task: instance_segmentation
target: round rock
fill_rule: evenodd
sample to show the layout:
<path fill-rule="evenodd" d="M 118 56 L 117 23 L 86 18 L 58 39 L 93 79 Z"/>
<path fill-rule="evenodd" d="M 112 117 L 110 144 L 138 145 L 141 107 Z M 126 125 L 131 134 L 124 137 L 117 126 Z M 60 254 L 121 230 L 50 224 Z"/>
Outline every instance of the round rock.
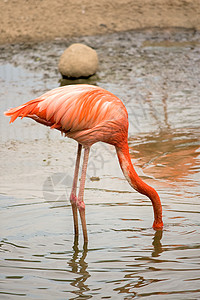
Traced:
<path fill-rule="evenodd" d="M 78 43 L 74 44 L 73 44 L 67 48 L 61 56 L 60 59 L 58 67 L 61 74 L 65 77 L 77 78 L 84 77 L 88 77 L 96 73 L 98 66 L 98 58 L 97 54 L 95 50 L 83 44 Z"/>

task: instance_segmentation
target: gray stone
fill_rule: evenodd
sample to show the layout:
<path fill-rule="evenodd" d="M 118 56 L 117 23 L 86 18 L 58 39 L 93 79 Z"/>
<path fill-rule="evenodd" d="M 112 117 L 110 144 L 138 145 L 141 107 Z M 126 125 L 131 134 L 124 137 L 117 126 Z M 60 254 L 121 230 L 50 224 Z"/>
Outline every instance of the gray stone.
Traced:
<path fill-rule="evenodd" d="M 88 77 L 96 73 L 98 66 L 98 58 L 97 54 L 95 50 L 83 44 L 78 43 L 74 44 L 73 44 L 66 49 L 61 56 L 60 59 L 58 67 L 61 74 L 65 77 L 79 78 L 80 77 Z"/>

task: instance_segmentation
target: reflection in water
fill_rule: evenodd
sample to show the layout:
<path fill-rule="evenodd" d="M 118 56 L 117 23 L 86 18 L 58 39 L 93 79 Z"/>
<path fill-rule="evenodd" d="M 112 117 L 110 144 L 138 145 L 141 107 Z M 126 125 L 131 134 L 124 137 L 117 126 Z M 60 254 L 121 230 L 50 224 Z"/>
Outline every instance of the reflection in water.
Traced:
<path fill-rule="evenodd" d="M 97 85 L 97 79 L 96 75 L 94 75 L 88 78 L 76 78 L 78 79 L 72 78 L 74 79 L 66 78 L 61 78 L 60 81 L 60 86 L 70 85 L 77 84 L 86 84 Z"/>
<path fill-rule="evenodd" d="M 148 103 L 151 118 L 158 125 L 159 131 L 152 134 L 150 133 L 144 136 L 140 134 L 137 139 L 135 136 L 129 139 L 129 146 L 133 152 L 136 151 L 134 155 L 137 159 L 141 167 L 145 168 L 148 174 L 148 168 L 151 168 L 149 175 L 155 175 L 151 172 L 156 172 L 155 177 L 170 181 L 173 183 L 177 181 L 186 182 L 190 183 L 191 179 L 187 177 L 190 175 L 199 172 L 199 150 L 200 140 L 199 129 L 198 127 L 190 128 L 182 128 L 176 129 L 171 126 L 169 119 L 168 106 L 170 103 L 166 85 L 164 80 L 163 88 L 162 90 L 163 96 L 160 96 L 162 100 L 162 106 L 163 114 L 158 113 L 154 100 L 155 97 L 150 91 L 145 101 Z M 161 167 L 164 167 L 162 172 Z"/>
<path fill-rule="evenodd" d="M 135 263 L 131 264 L 131 272 L 130 269 L 130 265 L 126 265 L 127 269 L 124 270 L 125 274 L 124 279 L 117 283 L 126 283 L 121 286 L 114 289 L 114 290 L 121 294 L 126 294 L 130 295 L 131 298 L 123 298 L 126 299 L 131 299 L 137 296 L 138 288 L 141 288 L 152 283 L 154 283 L 160 281 L 159 279 L 155 279 L 155 278 L 148 279 L 143 276 L 139 275 L 138 267 L 142 270 L 146 261 L 150 261 L 152 260 L 150 257 L 146 256 L 142 256 L 135 258 Z M 154 235 L 152 244 L 154 247 L 152 254 L 152 257 L 158 257 L 161 252 L 162 254 L 162 246 L 161 241 L 163 233 L 163 230 L 157 230 Z M 142 262 L 138 266 L 138 261 Z"/>
<path fill-rule="evenodd" d="M 84 245 L 83 250 L 84 251 L 80 251 L 78 247 L 78 238 L 75 238 L 73 249 L 73 253 L 72 257 L 67 264 L 71 267 L 71 272 L 79 276 L 80 277 L 73 276 L 74 280 L 70 283 L 72 287 L 76 288 L 76 290 L 72 292 L 78 297 L 82 298 L 87 299 L 92 298 L 91 294 L 86 295 L 85 292 L 91 292 L 90 288 L 86 283 L 87 279 L 91 276 L 87 270 L 88 265 L 85 260 L 87 256 L 88 252 L 87 245 Z M 121 294 L 122 293 L 126 293 L 132 296 L 137 294 L 133 289 L 141 287 L 149 284 L 157 280 L 153 279 L 149 280 L 145 279 L 143 276 L 139 275 L 138 276 L 138 261 L 142 261 L 141 265 L 141 269 L 143 268 L 144 256 L 134 258 L 135 264 L 131 264 L 131 269 L 136 269 L 137 271 L 130 272 L 130 266 L 129 264 L 123 268 L 123 273 L 125 273 L 124 278 L 115 283 L 120 284 L 126 282 L 126 284 L 122 286 L 115 288 L 114 290 Z M 162 246 L 161 241 L 163 234 L 163 230 L 157 230 L 154 235 L 152 244 L 153 246 L 152 257 L 159 257 L 160 253 L 162 253 Z M 151 260 L 151 258 L 145 257 L 145 261 L 147 259 Z M 81 256 L 78 255 L 81 253 Z M 80 298 L 73 298 L 78 299 Z"/>
<path fill-rule="evenodd" d="M 152 257 L 158 257 L 160 254 L 161 253 L 163 252 L 162 247 L 161 241 L 163 233 L 163 230 L 157 230 L 155 233 L 152 244 L 154 247 L 154 251 L 152 253 Z"/>
<path fill-rule="evenodd" d="M 81 276 L 75 277 L 77 276 L 73 276 L 73 281 L 71 282 L 71 286 L 76 288 L 77 290 L 72 292 L 75 294 L 80 297 L 84 296 L 84 299 L 89 299 L 90 297 L 91 296 L 86 297 L 86 295 L 84 295 L 84 293 L 90 290 L 87 284 L 86 283 L 87 279 L 91 276 L 87 270 L 88 265 L 85 260 L 87 256 L 88 251 L 87 246 L 87 244 L 84 244 L 82 253 L 78 247 L 78 237 L 75 237 L 73 248 L 73 253 L 72 257 L 69 261 L 68 264 L 71 268 L 71 272 L 75 274 Z M 79 257 L 80 252 L 81 253 L 81 257 Z"/>
<path fill-rule="evenodd" d="M 172 183 L 179 181 L 184 182 L 189 184 L 191 180 L 190 176 L 198 172 L 199 160 L 198 161 L 199 151 L 199 140 L 198 134 L 195 129 L 186 130 L 171 130 L 167 129 L 166 131 L 164 130 L 160 131 L 158 134 L 142 136 L 135 138 L 129 140 L 129 145 L 134 158 L 136 157 L 137 161 L 136 163 L 144 169 L 147 174 L 152 175 L 161 179 L 169 181 Z"/>
<path fill-rule="evenodd" d="M 162 116 L 163 120 L 160 119 L 161 115 L 160 114 L 157 110 L 154 104 L 154 100 L 153 102 L 154 97 L 151 92 L 149 92 L 146 98 L 146 102 L 148 103 L 149 107 L 149 112 L 152 119 L 153 120 L 157 123 L 159 128 L 163 128 L 170 129 L 169 118 L 168 119 L 167 103 L 167 99 L 168 97 L 166 91 L 165 94 L 161 97 L 163 109 L 163 113 Z M 165 88 L 166 87 L 163 87 L 163 93 Z"/>

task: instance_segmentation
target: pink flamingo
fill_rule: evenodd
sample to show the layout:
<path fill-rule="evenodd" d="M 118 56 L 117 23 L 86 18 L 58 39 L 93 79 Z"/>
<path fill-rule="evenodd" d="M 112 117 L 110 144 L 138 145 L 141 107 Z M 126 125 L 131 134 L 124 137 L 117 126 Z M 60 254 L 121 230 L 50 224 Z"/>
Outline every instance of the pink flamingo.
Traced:
<path fill-rule="evenodd" d="M 159 196 L 155 189 L 143 182 L 134 169 L 130 157 L 128 143 L 128 114 L 126 109 L 121 100 L 111 93 L 99 87 L 88 85 L 71 85 L 57 88 L 47 92 L 41 96 L 22 105 L 4 112 L 6 116 L 11 116 L 10 123 L 14 121 L 17 117 L 28 117 L 33 119 L 38 122 L 61 131 L 67 137 L 72 138 L 78 142 L 78 148 L 73 183 L 70 198 L 73 214 L 75 236 L 78 236 L 78 220 L 77 209 L 79 210 L 82 226 L 84 242 L 88 242 L 85 214 L 85 204 L 83 199 L 87 165 L 89 156 L 90 147 L 95 143 L 101 141 L 115 146 L 121 168 L 125 177 L 131 186 L 140 193 L 149 197 L 152 203 L 154 212 L 154 220 L 153 227 L 155 230 L 163 228 L 162 215 L 162 208 Z M 84 155 L 81 178 L 78 197 L 76 195 L 78 175 L 82 147 L 84 147 Z"/>

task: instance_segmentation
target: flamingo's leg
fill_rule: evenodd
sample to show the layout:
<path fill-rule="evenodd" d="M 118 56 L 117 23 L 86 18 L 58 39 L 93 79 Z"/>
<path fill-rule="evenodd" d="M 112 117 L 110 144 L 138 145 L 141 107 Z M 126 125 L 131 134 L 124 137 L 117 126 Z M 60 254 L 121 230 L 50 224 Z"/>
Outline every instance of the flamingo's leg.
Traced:
<path fill-rule="evenodd" d="M 85 204 L 83 200 L 85 183 L 87 166 L 88 162 L 90 147 L 86 147 L 84 152 L 84 156 L 82 170 L 80 186 L 79 191 L 78 197 L 77 206 L 79 210 L 82 226 L 84 241 L 84 243 L 87 243 L 88 241 L 87 230 L 86 226 L 85 213 Z"/>
<path fill-rule="evenodd" d="M 78 144 L 77 156 L 76 161 L 74 175 L 72 189 L 70 197 L 70 200 L 72 208 L 74 224 L 74 228 L 75 236 L 78 236 L 78 223 L 77 206 L 77 199 L 76 195 L 77 185 L 79 169 L 80 161 L 82 146 L 81 144 Z"/>

